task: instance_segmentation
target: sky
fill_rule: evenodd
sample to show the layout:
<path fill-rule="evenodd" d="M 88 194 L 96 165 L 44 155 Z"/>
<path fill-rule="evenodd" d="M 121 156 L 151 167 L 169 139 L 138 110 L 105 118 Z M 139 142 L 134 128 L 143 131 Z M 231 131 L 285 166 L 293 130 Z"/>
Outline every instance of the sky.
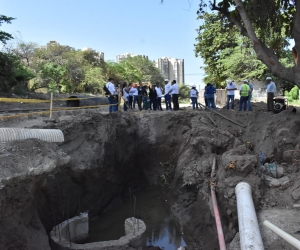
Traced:
<path fill-rule="evenodd" d="M 200 24 L 196 14 L 200 0 L 164 0 L 163 4 L 158 0 L 54 0 L 50 1 L 42 0 L 0 0 L 1 10 L 0 14 L 16 18 L 11 24 L 3 24 L 0 29 L 17 36 L 26 42 L 34 42 L 40 45 L 46 45 L 51 39 L 62 45 L 67 45 L 79 49 L 86 47 L 99 51 L 104 52 L 105 60 L 116 60 L 116 55 L 128 53 L 147 55 L 151 61 L 164 56 L 185 60 L 185 84 L 201 84 L 205 72 L 200 68 L 203 64 L 202 58 L 195 58 L 194 45 L 197 34 L 196 30 Z"/>

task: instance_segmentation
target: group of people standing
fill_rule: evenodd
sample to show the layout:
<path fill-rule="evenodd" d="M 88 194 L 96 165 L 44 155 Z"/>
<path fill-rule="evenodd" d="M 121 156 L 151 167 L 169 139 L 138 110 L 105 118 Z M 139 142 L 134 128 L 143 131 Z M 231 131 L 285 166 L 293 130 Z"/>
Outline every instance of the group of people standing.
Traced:
<path fill-rule="evenodd" d="M 164 90 L 159 83 L 153 84 L 149 83 L 148 85 L 136 84 L 138 83 L 130 84 L 124 82 L 121 87 L 121 94 L 124 101 L 123 109 L 126 111 L 129 109 L 135 109 L 137 104 L 139 110 L 162 110 L 162 99 L 164 96 L 166 106 L 166 110 L 172 110 L 176 111 L 179 110 L 179 104 L 178 100 L 179 94 L 179 89 L 178 85 L 174 79 L 170 84 L 169 79 L 164 79 Z M 118 92 L 114 82 L 114 78 L 109 78 L 109 82 L 105 85 L 109 92 L 107 93 L 109 102 L 111 104 L 109 108 L 109 113 L 118 111 Z M 171 99 L 173 103 L 173 107 L 172 109 Z"/>
<path fill-rule="evenodd" d="M 240 92 L 239 111 L 243 111 L 241 110 L 248 111 L 253 111 L 251 102 L 253 90 L 253 84 L 248 81 L 250 80 L 245 79 L 240 87 L 239 92 Z M 273 100 L 276 90 L 276 86 L 271 77 L 267 77 L 266 79 L 267 85 L 266 84 L 267 100 L 267 111 L 273 111 Z M 231 103 L 231 110 L 234 110 L 234 91 L 237 90 L 237 86 L 235 85 L 234 81 L 228 80 L 226 81 L 227 85 L 226 87 L 227 93 L 227 102 L 226 106 L 229 111 L 230 107 L 230 101 Z"/>

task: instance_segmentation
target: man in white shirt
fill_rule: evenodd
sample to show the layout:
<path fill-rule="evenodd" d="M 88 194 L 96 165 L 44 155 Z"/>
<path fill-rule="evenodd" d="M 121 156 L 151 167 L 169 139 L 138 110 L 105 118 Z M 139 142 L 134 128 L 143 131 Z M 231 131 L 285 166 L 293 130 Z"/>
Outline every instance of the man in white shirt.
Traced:
<path fill-rule="evenodd" d="M 109 107 L 109 113 L 116 112 L 118 107 L 118 97 L 116 89 L 114 84 L 114 80 L 113 78 L 109 78 L 107 83 L 106 84 L 106 88 L 109 90 L 110 94 L 108 97 L 109 103 L 110 104 L 112 104 Z"/>
<path fill-rule="evenodd" d="M 170 90 L 171 86 L 171 84 L 170 84 L 168 79 L 166 79 L 164 80 L 165 84 L 165 96 L 164 96 L 165 98 L 166 110 L 172 110 L 171 100 L 171 96 L 172 95 L 168 94 Z"/>
<path fill-rule="evenodd" d="M 274 107 L 273 100 L 276 90 L 276 86 L 274 82 L 273 82 L 271 77 L 267 77 L 266 79 L 267 83 L 266 91 L 267 93 L 267 111 L 273 111 L 273 105 Z"/>
<path fill-rule="evenodd" d="M 190 98 L 192 102 L 192 105 L 193 109 L 198 108 L 197 106 L 197 102 L 198 92 L 195 85 L 193 85 L 190 91 Z"/>
<path fill-rule="evenodd" d="M 168 93 L 168 94 L 172 93 L 173 109 L 174 111 L 178 111 L 179 109 L 179 104 L 178 100 L 179 94 L 179 90 L 178 86 L 175 79 L 174 81 L 173 79 L 172 84 L 172 85 Z"/>
<path fill-rule="evenodd" d="M 228 80 L 226 81 L 227 85 L 226 87 L 227 93 L 227 108 L 229 111 L 229 103 L 231 100 L 231 109 L 234 110 L 234 91 L 238 89 L 237 88 L 234 82 L 235 81 Z"/>
<path fill-rule="evenodd" d="M 159 110 L 163 110 L 161 104 L 162 91 L 158 83 L 157 83 L 155 88 L 157 95 L 157 109 Z"/>

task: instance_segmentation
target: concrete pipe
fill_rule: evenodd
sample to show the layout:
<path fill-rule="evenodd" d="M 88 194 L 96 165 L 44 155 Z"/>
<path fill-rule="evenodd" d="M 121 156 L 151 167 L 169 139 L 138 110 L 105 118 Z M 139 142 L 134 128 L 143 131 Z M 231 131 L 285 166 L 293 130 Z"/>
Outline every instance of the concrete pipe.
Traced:
<path fill-rule="evenodd" d="M 103 104 L 109 104 L 108 98 L 106 97 L 95 97 L 91 98 L 90 96 L 77 95 L 73 95 L 71 96 L 70 96 L 66 103 L 67 107 L 80 107 L 91 106 L 95 106 Z M 86 99 L 80 99 L 81 98 L 88 98 Z M 77 97 L 78 99 L 76 99 Z"/>
<path fill-rule="evenodd" d="M 299 249 L 300 249 L 300 241 L 297 239 L 293 237 L 284 231 L 267 220 L 266 219 L 263 223 L 263 224 L 275 233 L 280 237 L 296 248 Z"/>
<path fill-rule="evenodd" d="M 17 140 L 22 140 L 32 138 L 34 138 L 49 142 L 63 142 L 64 140 L 64 136 L 61 130 L 55 129 L 30 129 L 10 128 L 0 128 L 0 142 L 9 142 Z"/>
<path fill-rule="evenodd" d="M 247 250 L 252 249 L 259 250 L 263 250 L 264 248 L 257 219 L 255 210 L 252 197 L 252 193 L 251 186 L 245 182 L 241 182 L 236 186 L 235 190 L 237 201 L 238 220 L 239 228 L 240 240 L 240 244 L 241 250 Z"/>

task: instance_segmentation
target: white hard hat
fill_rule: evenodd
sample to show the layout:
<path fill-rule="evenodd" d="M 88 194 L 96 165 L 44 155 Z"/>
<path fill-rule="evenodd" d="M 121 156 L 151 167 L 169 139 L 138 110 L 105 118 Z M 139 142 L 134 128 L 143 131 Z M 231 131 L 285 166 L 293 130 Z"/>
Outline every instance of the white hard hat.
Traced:
<path fill-rule="evenodd" d="M 226 83 L 229 84 L 233 81 L 230 80 L 226 80 Z"/>
<path fill-rule="evenodd" d="M 267 77 L 266 80 L 272 80 L 272 78 L 271 77 Z"/>
<path fill-rule="evenodd" d="M 163 81 L 167 82 L 170 80 L 166 79 Z"/>
<path fill-rule="evenodd" d="M 250 82 L 246 79 L 242 80 L 246 83 L 248 83 Z"/>
<path fill-rule="evenodd" d="M 192 85 L 192 88 L 196 88 L 196 85 Z"/>

